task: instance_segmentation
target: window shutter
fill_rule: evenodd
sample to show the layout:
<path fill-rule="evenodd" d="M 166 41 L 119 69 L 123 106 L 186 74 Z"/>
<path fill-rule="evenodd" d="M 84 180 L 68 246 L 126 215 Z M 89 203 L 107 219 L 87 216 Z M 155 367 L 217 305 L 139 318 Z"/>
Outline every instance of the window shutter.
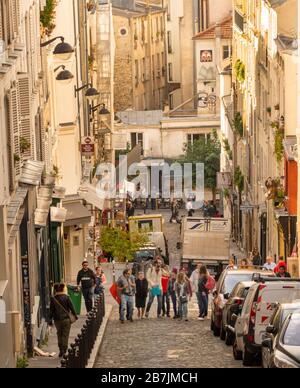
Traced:
<path fill-rule="evenodd" d="M 13 182 L 13 186 L 16 179 L 21 173 L 21 158 L 19 138 L 20 136 L 19 108 L 18 96 L 18 92 L 16 88 L 12 88 L 8 93 L 9 113 L 8 111 L 9 131 L 9 145 L 11 157 L 10 164 L 10 168 L 11 182 Z"/>
<path fill-rule="evenodd" d="M 16 38 L 18 34 L 19 22 L 20 17 L 19 0 L 11 0 L 11 9 L 12 25 L 12 29 L 14 38 Z"/>
<path fill-rule="evenodd" d="M 36 36 L 34 26 L 34 13 L 32 8 L 31 7 L 29 14 L 29 23 L 30 43 L 30 52 L 31 56 L 32 72 L 32 81 L 33 83 L 32 85 L 34 88 L 35 82 L 37 79 L 37 67 L 36 48 Z"/>
<path fill-rule="evenodd" d="M 20 137 L 25 141 L 30 144 L 29 148 L 22 151 L 23 160 L 33 159 L 34 143 L 34 139 L 31 122 L 31 88 L 29 76 L 26 72 L 26 74 L 22 74 L 18 75 L 18 95 L 20 110 Z"/>
<path fill-rule="evenodd" d="M 4 40 L 4 31 L 3 16 L 2 1 L 0 0 L 0 40 Z"/>

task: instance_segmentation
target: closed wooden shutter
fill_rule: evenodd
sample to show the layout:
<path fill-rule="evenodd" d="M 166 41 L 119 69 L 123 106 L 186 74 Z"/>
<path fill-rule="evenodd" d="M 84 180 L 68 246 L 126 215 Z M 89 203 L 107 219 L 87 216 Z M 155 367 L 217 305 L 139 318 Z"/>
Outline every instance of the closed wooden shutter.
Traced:
<path fill-rule="evenodd" d="M 11 169 L 10 173 L 12 182 L 15 182 L 17 177 L 21 174 L 21 161 L 20 144 L 19 140 L 20 136 L 19 106 L 18 96 L 18 92 L 16 88 L 12 88 L 8 93 L 7 98 L 8 96 L 8 104 L 9 112 L 8 110 L 9 134 L 9 146 L 11 153 Z"/>
<path fill-rule="evenodd" d="M 34 149 L 34 139 L 31 122 L 31 88 L 29 75 L 27 74 L 22 74 L 18 75 L 18 94 L 20 110 L 20 135 L 21 141 L 25 141 L 31 145 L 27 150 L 22 150 L 22 156 L 24 160 L 32 159 L 34 155 L 33 153 Z"/>
<path fill-rule="evenodd" d="M 30 44 L 31 63 L 32 69 L 32 85 L 34 88 L 37 78 L 37 63 L 36 42 L 36 37 L 35 30 L 34 26 L 35 26 L 34 12 L 33 8 L 31 8 L 29 14 L 29 24 Z"/>
<path fill-rule="evenodd" d="M 20 11 L 19 0 L 11 0 L 11 10 L 12 26 L 12 30 L 14 38 L 16 38 L 18 35 L 18 31 L 20 23 Z"/>
<path fill-rule="evenodd" d="M 3 13 L 3 9 L 2 0 L 0 0 L 0 40 L 4 40 L 4 27 L 3 18 L 4 14 Z"/>

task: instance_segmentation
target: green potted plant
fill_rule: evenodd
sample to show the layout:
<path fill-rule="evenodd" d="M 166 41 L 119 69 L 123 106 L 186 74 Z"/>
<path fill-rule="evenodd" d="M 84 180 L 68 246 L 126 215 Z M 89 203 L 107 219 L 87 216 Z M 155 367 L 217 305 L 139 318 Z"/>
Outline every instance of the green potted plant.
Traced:
<path fill-rule="evenodd" d="M 235 185 L 238 189 L 240 193 L 244 191 L 245 180 L 243 175 L 239 166 L 235 169 L 234 178 L 234 183 Z"/>
<path fill-rule="evenodd" d="M 277 208 L 283 208 L 285 205 L 285 191 L 284 187 L 281 187 L 277 189 L 277 191 L 276 196 L 274 200 L 274 206 Z"/>
<path fill-rule="evenodd" d="M 243 138 L 244 134 L 243 118 L 242 117 L 240 112 L 237 112 L 235 116 L 234 123 L 235 130 L 237 134 L 238 134 L 240 138 Z"/>
<path fill-rule="evenodd" d="M 271 107 L 267 107 L 266 110 L 269 115 L 271 115 L 272 110 Z"/>
<path fill-rule="evenodd" d="M 22 137 L 20 137 L 20 142 L 19 140 L 20 146 L 20 150 L 22 154 L 29 149 L 30 149 L 31 144 L 30 143 L 26 138 Z"/>
<path fill-rule="evenodd" d="M 14 154 L 14 162 L 15 164 L 21 161 L 21 159 L 20 155 L 16 154 Z"/>

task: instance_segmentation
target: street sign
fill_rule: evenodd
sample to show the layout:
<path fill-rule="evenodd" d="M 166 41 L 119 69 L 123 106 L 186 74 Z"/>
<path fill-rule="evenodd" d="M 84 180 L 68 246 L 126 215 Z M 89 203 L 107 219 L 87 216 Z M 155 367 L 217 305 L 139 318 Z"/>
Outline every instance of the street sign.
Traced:
<path fill-rule="evenodd" d="M 88 157 L 90 157 L 94 155 L 95 149 L 94 139 L 91 137 L 84 137 L 82 140 L 81 149 L 82 155 Z"/>

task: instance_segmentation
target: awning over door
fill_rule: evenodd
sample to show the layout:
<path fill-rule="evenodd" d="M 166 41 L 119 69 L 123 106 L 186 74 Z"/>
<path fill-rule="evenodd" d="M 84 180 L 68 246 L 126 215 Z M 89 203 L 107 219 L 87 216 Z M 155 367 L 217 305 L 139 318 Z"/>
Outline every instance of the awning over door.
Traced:
<path fill-rule="evenodd" d="M 91 221 L 91 212 L 80 202 L 74 202 L 68 203 L 64 202 L 63 205 L 66 210 L 67 208 L 67 217 L 65 223 L 64 221 L 64 226 L 72 226 L 80 224 L 89 224 Z"/>

